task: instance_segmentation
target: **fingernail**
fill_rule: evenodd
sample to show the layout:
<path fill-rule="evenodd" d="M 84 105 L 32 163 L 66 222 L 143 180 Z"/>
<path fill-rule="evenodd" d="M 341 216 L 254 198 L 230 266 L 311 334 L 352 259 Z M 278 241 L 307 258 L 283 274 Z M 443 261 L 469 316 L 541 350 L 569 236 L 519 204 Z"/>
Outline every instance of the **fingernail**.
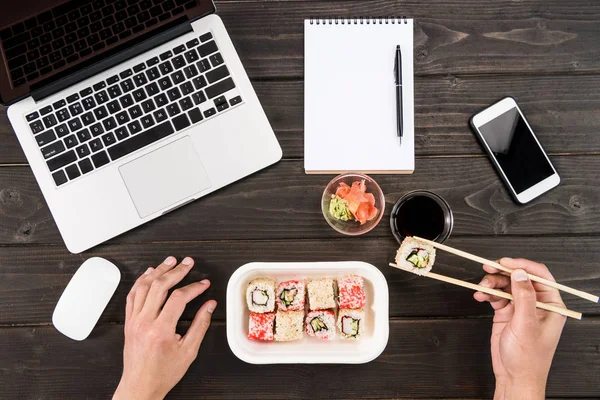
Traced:
<path fill-rule="evenodd" d="M 193 262 L 192 258 L 188 257 L 187 257 L 183 259 L 182 264 L 184 265 L 188 265 L 188 266 L 192 264 Z"/>
<path fill-rule="evenodd" d="M 144 273 L 144 275 L 146 275 L 152 272 L 153 270 L 152 266 L 151 268 L 150 266 Z"/>
<path fill-rule="evenodd" d="M 215 303 L 211 304 L 207 307 L 207 309 L 208 313 L 212 314 L 213 313 L 215 309 L 217 304 Z"/>
<path fill-rule="evenodd" d="M 526 272 L 522 270 L 515 270 L 512 274 L 513 279 L 518 282 L 523 282 L 528 280 L 528 276 Z"/>
<path fill-rule="evenodd" d="M 204 279 L 200 281 L 200 283 L 205 284 L 209 284 L 209 280 L 205 279 Z"/>
<path fill-rule="evenodd" d="M 174 257 L 170 256 L 168 257 L 167 257 L 163 263 L 168 266 L 169 266 L 173 265 L 176 261 Z"/>
<path fill-rule="evenodd" d="M 489 281 L 486 277 L 485 279 L 483 279 L 480 283 L 481 286 L 489 286 Z"/>

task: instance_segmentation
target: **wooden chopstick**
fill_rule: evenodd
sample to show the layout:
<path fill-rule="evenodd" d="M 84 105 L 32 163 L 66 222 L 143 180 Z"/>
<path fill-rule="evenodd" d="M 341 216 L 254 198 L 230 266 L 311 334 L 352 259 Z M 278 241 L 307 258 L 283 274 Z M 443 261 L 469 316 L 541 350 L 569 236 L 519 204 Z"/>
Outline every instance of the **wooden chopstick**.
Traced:
<path fill-rule="evenodd" d="M 478 291 L 510 300 L 512 301 L 514 297 L 510 294 L 496 289 L 489 288 L 468 282 L 453 278 L 431 272 L 429 272 L 420 276 L 422 276 L 434 279 L 448 283 Z M 581 313 L 557 306 L 540 302 L 536 302 L 536 307 L 542 309 L 553 312 L 576 319 L 581 320 L 582 316 Z M 414 273 L 409 269 L 390 262 L 390 266 L 412 273 Z"/>
<path fill-rule="evenodd" d="M 505 267 L 498 263 L 442 244 L 415 236 L 414 239 L 421 241 L 441 250 L 443 250 L 456 255 L 479 263 L 488 265 L 499 270 L 509 273 L 511 273 L 512 269 Z M 528 274 L 530 280 L 534 281 L 559 290 L 566 292 L 598 304 L 599 297 L 586 292 L 581 291 L 531 274 Z"/>

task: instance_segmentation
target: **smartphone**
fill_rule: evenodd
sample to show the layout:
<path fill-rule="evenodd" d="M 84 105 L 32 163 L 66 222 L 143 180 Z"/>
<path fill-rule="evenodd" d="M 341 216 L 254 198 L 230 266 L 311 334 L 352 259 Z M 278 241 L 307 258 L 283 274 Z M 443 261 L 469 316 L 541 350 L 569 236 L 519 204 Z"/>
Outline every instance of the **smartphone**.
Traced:
<path fill-rule="evenodd" d="M 472 116 L 470 120 L 470 124 L 492 160 L 502 179 L 517 202 L 524 204 L 557 186 L 560 181 L 559 176 L 539 142 L 532 129 L 513 97 L 506 97 Z"/>

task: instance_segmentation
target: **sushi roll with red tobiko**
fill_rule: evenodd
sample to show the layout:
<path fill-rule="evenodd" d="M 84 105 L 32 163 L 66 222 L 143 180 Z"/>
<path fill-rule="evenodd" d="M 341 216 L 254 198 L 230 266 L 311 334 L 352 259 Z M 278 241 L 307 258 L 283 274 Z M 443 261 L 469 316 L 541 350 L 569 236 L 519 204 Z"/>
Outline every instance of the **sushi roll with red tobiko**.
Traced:
<path fill-rule="evenodd" d="M 362 277 L 356 276 L 347 276 L 338 279 L 338 286 L 339 294 L 338 301 L 340 309 L 360 309 L 364 307 L 366 303 L 366 296 L 364 290 L 364 282 Z"/>
<path fill-rule="evenodd" d="M 274 329 L 275 313 L 250 313 L 248 338 L 251 340 L 268 341 L 274 341 Z"/>
<path fill-rule="evenodd" d="M 336 338 L 335 325 L 335 315 L 333 311 L 325 310 L 321 311 L 313 311 L 307 314 L 305 319 L 306 333 L 310 336 L 328 340 L 332 340 Z"/>
<path fill-rule="evenodd" d="M 278 286 L 276 293 L 276 298 L 278 309 L 284 311 L 295 311 L 304 310 L 305 298 L 305 286 L 304 282 L 297 280 L 288 280 L 290 281 L 281 282 Z"/>

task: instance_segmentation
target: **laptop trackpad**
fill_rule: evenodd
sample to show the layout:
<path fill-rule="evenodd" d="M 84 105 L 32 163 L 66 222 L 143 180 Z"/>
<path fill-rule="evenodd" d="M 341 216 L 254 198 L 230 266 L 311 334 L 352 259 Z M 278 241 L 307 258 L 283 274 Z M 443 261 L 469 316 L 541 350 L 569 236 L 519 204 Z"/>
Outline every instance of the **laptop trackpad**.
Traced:
<path fill-rule="evenodd" d="M 183 200 L 194 194 L 209 188 L 211 184 L 191 139 L 187 136 L 134 160 L 120 167 L 119 170 L 140 217 L 142 218 L 172 205 L 175 206 Z"/>

